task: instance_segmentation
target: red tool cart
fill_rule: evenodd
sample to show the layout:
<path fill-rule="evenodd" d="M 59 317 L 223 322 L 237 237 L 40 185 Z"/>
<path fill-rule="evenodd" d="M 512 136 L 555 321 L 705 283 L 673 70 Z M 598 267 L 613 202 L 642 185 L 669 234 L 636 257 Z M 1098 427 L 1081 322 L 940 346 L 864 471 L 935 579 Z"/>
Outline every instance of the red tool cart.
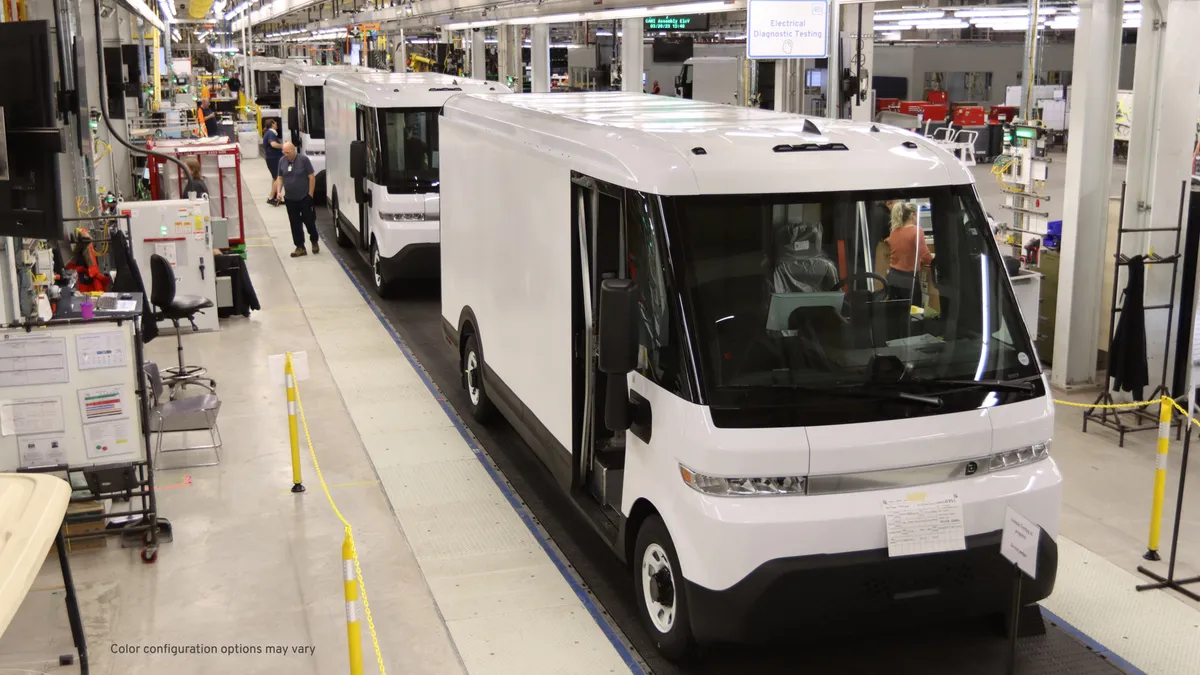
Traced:
<path fill-rule="evenodd" d="M 184 159 L 195 158 L 200 164 L 202 177 L 209 189 L 210 211 L 211 216 L 227 219 L 230 248 L 241 248 L 245 243 L 242 199 L 241 194 L 240 153 L 237 145 L 222 137 L 188 139 L 153 139 L 147 144 L 150 150 Z M 181 191 L 188 178 L 181 169 L 169 161 L 151 156 L 148 161 L 151 174 L 151 198 L 155 200 L 182 198 Z"/>
<path fill-rule="evenodd" d="M 954 107 L 953 118 L 953 125 L 960 127 L 981 127 L 987 125 L 987 116 L 984 106 L 964 105 Z"/>
<path fill-rule="evenodd" d="M 948 93 L 944 91 L 939 91 L 933 90 L 926 93 L 928 102 L 934 103 L 945 104 L 949 104 Z"/>
<path fill-rule="evenodd" d="M 988 124 L 1006 124 L 1014 121 L 1019 113 L 1019 108 L 1015 106 L 992 106 L 988 112 Z"/>

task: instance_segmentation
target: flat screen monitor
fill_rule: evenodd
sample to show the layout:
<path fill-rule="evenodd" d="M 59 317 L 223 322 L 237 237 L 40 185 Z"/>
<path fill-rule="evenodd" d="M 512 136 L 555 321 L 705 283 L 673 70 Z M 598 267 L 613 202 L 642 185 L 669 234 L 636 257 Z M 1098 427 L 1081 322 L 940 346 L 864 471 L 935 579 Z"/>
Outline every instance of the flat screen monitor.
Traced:
<path fill-rule="evenodd" d="M 63 150 L 63 135 L 55 117 L 54 86 L 51 56 L 50 24 L 46 21 L 0 22 L 0 62 L 5 64 L 5 83 L 0 89 L 0 235 L 39 239 L 58 239 L 63 237 L 62 200 L 60 194 L 59 155 Z"/>
<path fill-rule="evenodd" d="M 682 63 L 693 56 L 693 40 L 689 37 L 656 37 L 653 42 L 652 51 L 653 62 L 661 63 Z"/>

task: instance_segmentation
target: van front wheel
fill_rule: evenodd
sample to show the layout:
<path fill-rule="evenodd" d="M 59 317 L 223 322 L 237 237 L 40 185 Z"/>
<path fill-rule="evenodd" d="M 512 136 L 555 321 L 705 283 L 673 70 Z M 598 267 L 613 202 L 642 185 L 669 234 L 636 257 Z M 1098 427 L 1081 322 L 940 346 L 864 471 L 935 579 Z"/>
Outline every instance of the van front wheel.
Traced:
<path fill-rule="evenodd" d="M 468 335 L 464 345 L 462 359 L 463 385 L 467 392 L 472 415 L 476 421 L 482 424 L 489 422 L 495 414 L 495 409 L 484 387 L 483 372 L 483 360 L 476 335 Z"/>
<path fill-rule="evenodd" d="M 637 535 L 633 565 L 635 591 L 639 612 L 644 626 L 660 653 L 671 661 L 682 661 L 694 654 L 696 646 L 691 628 L 685 591 L 677 554 L 664 522 L 659 515 L 655 514 L 645 520 Z"/>

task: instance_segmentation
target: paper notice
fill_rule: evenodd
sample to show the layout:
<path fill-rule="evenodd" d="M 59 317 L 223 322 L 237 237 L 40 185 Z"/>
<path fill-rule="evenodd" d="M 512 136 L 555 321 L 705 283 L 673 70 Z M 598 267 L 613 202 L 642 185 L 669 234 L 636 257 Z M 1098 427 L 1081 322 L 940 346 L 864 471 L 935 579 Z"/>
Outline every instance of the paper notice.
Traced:
<path fill-rule="evenodd" d="M 96 421 L 119 417 L 123 417 L 127 414 L 126 407 L 126 401 L 123 394 L 124 387 L 120 384 L 79 390 L 78 394 L 81 417 L 85 425 Z"/>
<path fill-rule="evenodd" d="M 5 436 L 14 435 L 29 435 L 63 431 L 64 427 L 62 404 L 61 397 L 45 397 L 47 398 L 11 400 L 0 402 L 0 434 Z"/>
<path fill-rule="evenodd" d="M 236 156 L 230 154 L 217 155 L 217 163 L 219 168 L 231 168 L 235 166 L 236 162 Z"/>
<path fill-rule="evenodd" d="M 69 373 L 66 355 L 66 338 L 26 338 L 7 336 L 0 343 L 0 387 L 9 386 L 29 386 L 45 384 L 65 383 L 69 381 Z"/>
<path fill-rule="evenodd" d="M 108 331 L 97 333 L 83 334 L 76 336 L 76 344 L 78 368 L 83 370 L 122 367 L 126 365 L 125 334 L 121 331 Z"/>
<path fill-rule="evenodd" d="M 67 456 L 65 443 L 61 433 L 35 436 L 18 436 L 17 441 L 19 452 L 20 468 L 34 468 L 63 465 L 67 463 Z"/>
<path fill-rule="evenodd" d="M 175 241 L 169 242 L 156 242 L 154 245 L 154 253 L 164 258 L 173 268 L 177 263 L 177 251 Z"/>
<path fill-rule="evenodd" d="M 957 494 L 942 497 L 928 498 L 922 493 L 905 499 L 884 500 L 883 504 L 887 531 L 889 557 L 917 555 L 965 549 L 965 537 L 962 506 Z"/>
<path fill-rule="evenodd" d="M 83 425 L 85 449 L 88 459 L 97 459 L 112 456 L 136 453 L 138 447 L 132 436 L 132 427 L 129 418 L 103 421 Z"/>
<path fill-rule="evenodd" d="M 1041 528 L 1008 506 L 1006 510 L 1005 523 L 1002 534 L 1001 551 L 1002 555 L 1017 566 L 1023 572 L 1031 578 L 1036 579 L 1038 550 Z"/>

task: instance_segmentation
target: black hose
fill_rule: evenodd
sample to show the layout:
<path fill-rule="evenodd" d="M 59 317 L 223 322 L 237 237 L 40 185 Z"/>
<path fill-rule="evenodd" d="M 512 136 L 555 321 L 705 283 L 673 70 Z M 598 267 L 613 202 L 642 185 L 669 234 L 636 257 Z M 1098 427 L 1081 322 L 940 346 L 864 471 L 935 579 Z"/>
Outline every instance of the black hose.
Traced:
<path fill-rule="evenodd" d="M 133 152 L 174 162 L 186 176 L 191 177 L 190 171 L 186 165 L 176 157 L 137 147 L 126 141 L 117 131 L 110 120 L 105 93 L 106 71 L 103 50 L 103 43 L 101 19 L 101 0 L 94 0 L 96 43 L 99 73 L 100 91 L 100 107 L 101 115 L 110 134 L 121 145 Z M 86 86 L 86 83 L 76 82 L 76 87 Z"/>

